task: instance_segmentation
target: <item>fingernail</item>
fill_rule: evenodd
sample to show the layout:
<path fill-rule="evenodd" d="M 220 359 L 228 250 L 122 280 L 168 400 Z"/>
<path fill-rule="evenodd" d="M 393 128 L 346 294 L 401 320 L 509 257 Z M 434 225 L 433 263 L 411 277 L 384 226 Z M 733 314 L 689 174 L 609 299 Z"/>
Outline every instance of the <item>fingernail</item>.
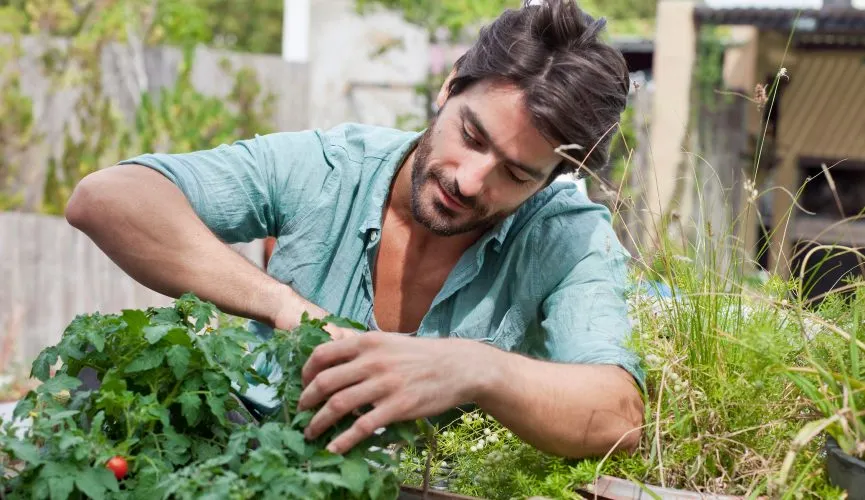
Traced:
<path fill-rule="evenodd" d="M 336 454 L 338 454 L 338 450 L 337 446 L 332 443 L 325 448 L 330 452 Z"/>

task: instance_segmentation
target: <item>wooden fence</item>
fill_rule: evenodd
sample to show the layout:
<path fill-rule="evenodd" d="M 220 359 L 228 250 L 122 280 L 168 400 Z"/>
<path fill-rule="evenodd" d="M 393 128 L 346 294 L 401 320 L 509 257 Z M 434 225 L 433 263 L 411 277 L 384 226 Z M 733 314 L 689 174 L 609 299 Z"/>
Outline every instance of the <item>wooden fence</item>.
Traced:
<path fill-rule="evenodd" d="M 30 363 L 42 349 L 58 342 L 64 329 L 77 314 L 95 312 L 112 313 L 128 308 L 139 308 L 169 304 L 170 298 L 152 291 L 136 282 L 110 260 L 86 235 L 69 225 L 64 218 L 25 213 L 0 212 L 0 373 L 15 371 L 28 371 Z M 262 241 L 231 246 L 257 266 L 262 267 L 264 251 Z"/>

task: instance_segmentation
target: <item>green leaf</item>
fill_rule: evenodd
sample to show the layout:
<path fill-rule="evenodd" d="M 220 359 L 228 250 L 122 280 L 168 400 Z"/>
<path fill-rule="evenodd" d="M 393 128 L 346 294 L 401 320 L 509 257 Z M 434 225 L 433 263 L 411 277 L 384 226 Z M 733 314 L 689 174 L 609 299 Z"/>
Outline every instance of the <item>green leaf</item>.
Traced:
<path fill-rule="evenodd" d="M 222 425 L 226 425 L 225 415 L 226 411 L 222 397 L 215 395 L 211 392 L 206 392 L 206 400 L 208 405 L 210 409 L 213 414 Z"/>
<path fill-rule="evenodd" d="M 152 326 L 147 326 L 143 328 L 144 337 L 150 344 L 154 344 L 158 342 L 172 330 L 180 328 L 175 325 L 167 324 L 159 324 Z"/>
<path fill-rule="evenodd" d="M 66 418 L 74 416 L 80 413 L 78 410 L 66 410 L 51 414 L 50 422 L 59 422 Z"/>
<path fill-rule="evenodd" d="M 99 352 L 103 352 L 105 344 L 105 338 L 102 333 L 102 332 L 96 329 L 86 329 L 85 332 L 85 337 L 95 348 Z"/>
<path fill-rule="evenodd" d="M 197 394 L 190 392 L 184 392 L 179 396 L 177 400 L 181 405 L 181 411 L 188 424 L 191 426 L 195 425 L 199 416 L 201 404 L 201 399 Z"/>
<path fill-rule="evenodd" d="M 346 460 L 342 455 L 332 453 L 326 450 L 319 450 L 310 458 L 309 463 L 310 467 L 315 468 L 325 468 L 341 464 Z"/>
<path fill-rule="evenodd" d="M 292 427 L 303 429 L 307 426 L 314 416 L 315 412 L 311 410 L 305 410 L 307 411 L 300 412 L 295 416 L 291 423 Z"/>
<path fill-rule="evenodd" d="M 111 368 L 103 375 L 101 382 L 100 391 L 104 393 L 107 392 L 121 393 L 127 390 L 127 382 L 118 372 L 116 368 Z"/>
<path fill-rule="evenodd" d="M 63 451 L 77 446 L 85 441 L 81 436 L 70 434 L 63 434 L 59 442 L 58 446 L 61 451 Z"/>
<path fill-rule="evenodd" d="M 303 457 L 307 456 L 307 446 L 305 438 L 301 432 L 291 429 L 283 428 L 282 432 L 283 442 L 286 448 L 293 452 L 297 455 Z"/>
<path fill-rule="evenodd" d="M 30 376 L 44 382 L 50 377 L 50 368 L 57 362 L 58 354 L 56 347 L 49 347 L 40 352 L 40 353 L 32 364 Z"/>
<path fill-rule="evenodd" d="M 122 311 L 121 319 L 126 323 L 129 334 L 136 336 L 141 333 L 143 329 L 149 322 L 147 317 L 144 311 L 127 309 Z"/>
<path fill-rule="evenodd" d="M 348 318 L 329 315 L 322 319 L 325 322 L 332 325 L 344 328 L 348 328 L 362 331 L 366 331 L 369 329 L 363 324 L 355 321 Z"/>
<path fill-rule="evenodd" d="M 158 367 L 162 364 L 164 357 L 164 351 L 155 349 L 147 349 L 137 358 L 128 365 L 125 370 L 125 373 L 134 373 L 149 370 Z"/>
<path fill-rule="evenodd" d="M 340 465 L 340 470 L 343 478 L 349 489 L 354 493 L 359 494 L 363 492 L 365 483 L 369 478 L 369 468 L 363 457 L 357 457 L 343 461 Z"/>
<path fill-rule="evenodd" d="M 34 465 L 42 463 L 39 455 L 39 451 L 33 444 L 15 439 L 10 439 L 5 445 L 5 449 L 9 451 L 19 459 Z"/>
<path fill-rule="evenodd" d="M 34 399 L 31 397 L 27 397 L 20 400 L 16 405 L 13 411 L 13 417 L 16 419 L 22 419 L 27 418 L 30 412 L 34 410 L 35 406 Z M 29 394 L 32 396 L 32 392 Z"/>
<path fill-rule="evenodd" d="M 329 472 L 317 472 L 313 471 L 306 474 L 307 479 L 311 484 L 317 485 L 322 483 L 344 488 L 349 488 L 340 474 Z"/>
<path fill-rule="evenodd" d="M 367 490 L 370 500 L 380 500 L 397 498 L 399 494 L 399 485 L 395 475 L 382 471 L 378 471 L 373 477 L 369 484 Z"/>
<path fill-rule="evenodd" d="M 48 484 L 51 500 L 66 500 L 70 495 L 74 488 L 74 481 L 77 471 L 74 467 L 56 462 L 48 462 L 42 469 L 40 473 L 40 478 Z"/>
<path fill-rule="evenodd" d="M 191 356 L 191 351 L 187 348 L 180 345 L 173 345 L 167 352 L 166 356 L 168 364 L 171 368 L 176 378 L 179 380 L 186 374 L 189 364 Z"/>
<path fill-rule="evenodd" d="M 37 388 L 37 392 L 43 394 L 55 394 L 63 390 L 71 390 L 76 388 L 83 383 L 80 379 L 61 373 L 46 381 Z"/>
<path fill-rule="evenodd" d="M 119 492 L 117 481 L 111 471 L 103 467 L 97 468 L 91 467 L 79 470 L 75 478 L 75 486 L 82 492 L 90 498 L 95 499 L 105 498 L 106 491 Z"/>

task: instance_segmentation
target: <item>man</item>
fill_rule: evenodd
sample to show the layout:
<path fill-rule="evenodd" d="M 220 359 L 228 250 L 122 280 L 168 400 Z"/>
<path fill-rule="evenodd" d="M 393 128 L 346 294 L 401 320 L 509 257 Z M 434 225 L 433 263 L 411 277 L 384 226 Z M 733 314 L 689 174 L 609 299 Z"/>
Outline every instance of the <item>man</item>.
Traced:
<path fill-rule="evenodd" d="M 145 154 L 90 175 L 78 185 L 65 213 L 69 222 L 87 234 L 125 271 L 148 287 L 174 297 L 190 290 L 227 312 L 253 319 L 258 333 L 296 327 L 304 311 L 350 317 L 371 327 L 368 333 L 330 327 L 334 341 L 318 347 L 305 367 L 301 410 L 323 404 L 305 431 L 311 439 L 352 411 L 371 406 L 354 425 L 328 445 L 331 451 L 342 454 L 379 428 L 395 421 L 436 416 L 464 404 L 476 404 L 535 447 L 561 456 L 584 457 L 637 446 L 642 418 L 642 374 L 637 357 L 626 348 L 626 254 L 614 236 L 606 209 L 587 200 L 571 183 L 552 182 L 576 167 L 555 149 L 566 145 L 588 170 L 606 166 L 610 139 L 626 103 L 629 81 L 623 57 L 597 38 L 604 25 L 581 12 L 571 0 L 552 0 L 505 12 L 481 33 L 478 41 L 459 61 L 439 96 L 437 117 L 422 134 L 351 124 L 329 130 L 270 134 L 205 151 L 179 154 Z M 267 275 L 223 244 L 276 236 L 277 242 Z"/>

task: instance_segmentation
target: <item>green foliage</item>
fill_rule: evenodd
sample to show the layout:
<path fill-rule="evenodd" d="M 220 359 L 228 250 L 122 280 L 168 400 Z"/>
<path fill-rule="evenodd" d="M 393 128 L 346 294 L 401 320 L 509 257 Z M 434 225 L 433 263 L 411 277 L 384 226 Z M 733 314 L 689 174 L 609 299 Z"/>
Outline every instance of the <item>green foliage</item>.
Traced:
<path fill-rule="evenodd" d="M 82 4 L 68 0 L 8 0 L 0 3 L 0 13 L 16 13 L 0 22 L 0 31 L 18 36 L 31 34 L 64 36 L 69 44 L 53 44 L 41 59 L 53 96 L 76 87 L 80 92 L 76 101 L 73 120 L 65 124 L 62 156 L 48 160 L 40 212 L 61 215 L 74 188 L 85 176 L 132 154 L 154 151 L 208 149 L 237 139 L 271 131 L 274 95 L 264 96 L 255 72 L 247 68 L 234 69 L 227 63 L 222 67 L 234 80 L 232 91 L 226 99 L 207 97 L 198 92 L 190 82 L 194 44 L 215 37 L 209 25 L 221 12 L 238 10 L 236 3 L 208 1 L 195 2 L 126 0 Z M 104 73 L 110 69 L 102 67 L 104 49 L 111 43 L 153 44 L 167 41 L 183 45 L 185 55 L 178 82 L 154 94 L 143 94 L 134 121 L 130 122 L 121 115 L 102 87 Z M 21 92 L 16 65 L 19 55 L 16 44 L 1 55 L 5 70 L 1 75 L 5 88 L 0 98 L 0 111 L 4 117 L 0 133 L 0 210 L 18 208 L 24 199 L 10 189 L 19 173 L 18 154 L 43 139 L 34 133 L 33 103 Z M 256 19 L 264 17 L 265 1 L 246 11 Z M 270 15 L 267 25 L 273 25 Z"/>
<path fill-rule="evenodd" d="M 494 499 L 537 496 L 553 498 L 577 498 L 576 489 L 588 489 L 599 475 L 609 475 L 645 484 L 710 493 L 777 498 L 841 498 L 841 491 L 829 483 L 823 466 L 821 433 L 804 442 L 799 433 L 811 431 L 827 417 L 844 416 L 826 430 L 853 451 L 862 449 L 862 375 L 861 351 L 836 330 L 840 328 L 863 341 L 862 312 L 865 308 L 865 283 L 861 283 L 852 297 L 833 296 L 813 311 L 792 299 L 798 283 L 774 278 L 748 289 L 714 274 L 699 274 L 690 259 L 669 254 L 658 269 L 664 274 L 634 275 L 637 282 L 650 277 L 673 286 L 673 298 L 664 299 L 641 292 L 630 296 L 631 314 L 635 321 L 634 348 L 644 356 L 648 390 L 641 444 L 636 453 L 573 461 L 545 454 L 519 440 L 491 418 L 476 411 L 439 430 L 435 446 L 409 448 L 399 470 L 406 483 L 422 485 L 428 454 L 432 452 L 431 483 L 459 493 Z"/>
<path fill-rule="evenodd" d="M 0 48 L 0 81 L 5 89 L 0 96 L 0 168 L 0 211 L 12 210 L 21 206 L 24 200 L 22 194 L 16 189 L 15 182 L 22 166 L 22 155 L 30 143 L 40 138 L 34 129 L 34 119 L 31 100 L 22 91 L 19 68 L 16 63 L 21 51 L 19 41 L 15 40 L 10 44 Z"/>
<path fill-rule="evenodd" d="M 44 382 L 16 405 L 15 416 L 33 418 L 33 425 L 19 439 L 11 422 L 0 428 L 0 475 L 10 474 L 4 498 L 66 498 L 74 492 L 95 498 L 198 498 L 203 496 L 241 498 L 396 498 L 399 484 L 392 468 L 396 463 L 394 456 L 371 448 L 385 449 L 414 439 L 413 423 L 396 424 L 342 456 L 329 453 L 324 447 L 358 418 L 351 414 L 314 441 L 304 440 L 303 428 L 314 410 L 299 413 L 295 410 L 301 391 L 301 368 L 316 346 L 331 339 L 324 329 L 330 323 L 345 324 L 341 318 L 312 319 L 305 315 L 300 326 L 291 332 L 278 330 L 264 343 L 243 327 L 213 326 L 221 313 L 213 306 L 187 293 L 171 307 L 124 311 L 120 314 L 105 315 L 97 313 L 75 317 L 58 344 L 43 350 L 33 364 L 32 375 Z M 269 383 L 253 369 L 253 361 L 262 353 L 272 356 L 284 377 L 273 386 L 282 405 L 281 410 L 256 422 L 237 399 L 252 385 Z M 118 482 L 103 464 L 118 454 L 129 462 L 129 475 Z M 92 371 L 102 383 L 96 391 L 82 387 L 82 370 Z M 248 423 L 238 423 L 228 414 L 240 415 Z M 51 368 L 60 360 L 60 368 L 52 375 Z"/>

